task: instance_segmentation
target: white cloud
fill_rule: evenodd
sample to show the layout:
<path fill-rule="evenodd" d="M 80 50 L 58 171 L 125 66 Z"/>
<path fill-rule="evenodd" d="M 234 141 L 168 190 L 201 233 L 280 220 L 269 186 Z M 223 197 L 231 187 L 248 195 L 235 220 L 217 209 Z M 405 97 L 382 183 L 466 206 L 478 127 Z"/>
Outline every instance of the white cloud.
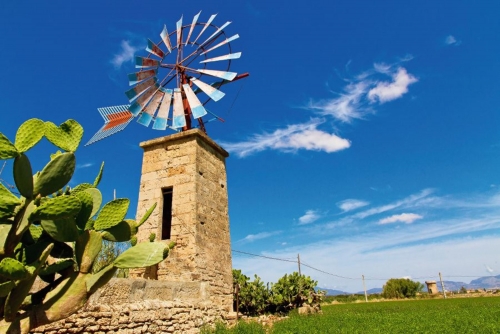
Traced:
<path fill-rule="evenodd" d="M 485 268 L 487 272 L 491 274 L 492 273 L 494 272 L 494 269 L 493 269 L 487 265 L 485 265 Z"/>
<path fill-rule="evenodd" d="M 141 48 L 132 46 L 128 40 L 122 40 L 121 44 L 121 48 L 120 52 L 114 55 L 112 60 L 111 61 L 111 62 L 116 69 L 119 69 L 122 65 L 124 63 L 132 60 L 136 51 L 140 49 Z"/>
<path fill-rule="evenodd" d="M 344 212 L 352 211 L 353 210 L 369 205 L 369 202 L 364 201 L 355 199 L 347 199 L 337 203 L 337 206 Z"/>
<path fill-rule="evenodd" d="M 350 141 L 333 134 L 317 129 L 318 125 L 322 123 L 322 120 L 314 119 L 307 123 L 291 125 L 283 129 L 278 129 L 271 133 L 257 134 L 248 140 L 243 142 L 235 143 L 227 143 L 221 142 L 221 145 L 230 152 L 234 153 L 240 157 L 244 157 L 258 152 L 270 149 L 287 152 L 294 151 L 301 149 L 316 151 L 322 151 L 330 153 L 345 149 L 350 147 Z"/>
<path fill-rule="evenodd" d="M 408 92 L 408 86 L 418 81 L 415 77 L 407 73 L 406 69 L 400 67 L 397 72 L 392 75 L 393 82 L 378 82 L 375 87 L 371 89 L 368 93 L 368 97 L 371 102 L 375 102 L 377 100 L 381 103 L 383 103 L 394 100 L 399 98 L 403 95 Z"/>
<path fill-rule="evenodd" d="M 90 167 L 94 165 L 94 163 L 87 163 L 83 164 L 80 164 L 76 166 L 77 169 L 86 168 Z"/>
<path fill-rule="evenodd" d="M 307 210 L 305 214 L 299 218 L 299 225 L 303 225 L 312 223 L 320 218 L 321 218 L 321 216 L 317 211 L 313 210 Z"/>
<path fill-rule="evenodd" d="M 421 219 L 424 217 L 422 216 L 417 214 L 411 213 L 403 213 L 401 214 L 393 215 L 389 217 L 379 220 L 379 224 L 387 224 L 401 222 L 408 224 L 412 223 L 416 220 Z"/>
<path fill-rule="evenodd" d="M 408 92 L 408 86 L 418 80 L 401 67 L 395 68 L 394 64 L 375 63 L 373 69 L 364 72 L 350 80 L 336 97 L 320 100 L 311 100 L 302 108 L 344 123 L 349 123 L 356 119 L 364 119 L 367 114 L 374 113 L 374 105 L 381 104 L 401 97 Z M 333 153 L 350 147 L 352 142 L 333 133 L 318 128 L 320 124 L 326 123 L 324 119 L 313 119 L 308 122 L 290 125 L 285 128 L 278 129 L 271 133 L 255 134 L 245 141 L 233 143 L 226 142 L 221 145 L 238 156 L 243 157 L 266 150 L 276 150 L 284 152 L 294 152 L 300 149 Z M 391 77 L 392 81 L 383 81 L 375 79 L 380 76 Z"/>
<path fill-rule="evenodd" d="M 250 234 L 245 237 L 244 238 L 237 241 L 237 243 L 250 243 L 258 240 L 265 239 L 270 237 L 281 233 L 281 231 L 276 231 L 272 232 L 263 232 L 255 234 Z"/>
<path fill-rule="evenodd" d="M 450 35 L 449 35 L 445 38 L 444 43 L 447 45 L 452 45 L 457 46 L 461 45 L 462 42 L 461 41 L 456 39 L 454 36 Z"/>

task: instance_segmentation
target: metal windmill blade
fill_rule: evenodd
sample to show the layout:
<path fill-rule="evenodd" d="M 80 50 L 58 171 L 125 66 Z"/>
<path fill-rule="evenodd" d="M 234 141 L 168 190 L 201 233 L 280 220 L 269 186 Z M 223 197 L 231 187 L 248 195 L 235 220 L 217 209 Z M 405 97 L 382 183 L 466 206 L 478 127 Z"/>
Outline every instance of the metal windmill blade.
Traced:
<path fill-rule="evenodd" d="M 231 43 L 239 38 L 237 34 L 227 37 L 224 29 L 230 25 L 230 20 L 220 26 L 213 24 L 217 14 L 211 15 L 207 22 L 200 22 L 201 10 L 189 23 L 184 25 L 182 16 L 175 24 L 175 28 L 169 31 L 165 24 L 157 41 L 147 39 L 146 55 L 135 56 L 135 66 L 139 71 L 128 75 L 128 81 L 131 88 L 125 92 L 130 105 L 98 109 L 105 120 L 105 124 L 89 141 L 87 145 L 120 131 L 130 123 L 131 119 L 136 117 L 139 124 L 158 130 L 184 131 L 193 128 L 192 120 L 197 120 L 199 127 L 206 132 L 204 124 L 215 119 L 224 121 L 206 109 L 205 105 L 211 100 L 216 102 L 222 99 L 226 94 L 219 89 L 224 85 L 248 76 L 248 73 L 238 74 L 229 70 L 233 62 L 241 57 L 241 52 L 232 52 Z M 205 116 L 212 119 L 204 120 Z"/>

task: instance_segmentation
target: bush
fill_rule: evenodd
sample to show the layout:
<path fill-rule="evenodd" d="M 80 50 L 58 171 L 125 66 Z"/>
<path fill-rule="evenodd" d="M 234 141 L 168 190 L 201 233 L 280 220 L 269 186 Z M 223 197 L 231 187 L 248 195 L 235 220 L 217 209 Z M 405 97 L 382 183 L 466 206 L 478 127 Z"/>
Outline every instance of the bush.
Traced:
<path fill-rule="evenodd" d="M 253 281 L 239 270 L 233 269 L 233 278 L 234 284 L 239 286 L 239 292 L 234 297 L 235 303 L 238 298 L 239 304 L 238 311 L 250 315 L 262 314 L 266 312 L 273 313 L 280 312 L 284 313 L 307 304 L 313 306 L 318 306 L 324 293 L 315 291 L 317 283 L 309 277 L 304 275 L 300 275 L 296 272 L 289 275 L 285 274 L 277 283 L 271 284 L 271 288 L 266 287 L 261 279 L 256 274 Z"/>
<path fill-rule="evenodd" d="M 422 283 L 413 281 L 409 279 L 396 279 L 392 278 L 394 279 L 389 279 L 383 287 L 382 296 L 385 298 L 394 298 L 398 299 L 415 297 L 418 292 L 422 291 L 423 287 L 424 287 Z"/>

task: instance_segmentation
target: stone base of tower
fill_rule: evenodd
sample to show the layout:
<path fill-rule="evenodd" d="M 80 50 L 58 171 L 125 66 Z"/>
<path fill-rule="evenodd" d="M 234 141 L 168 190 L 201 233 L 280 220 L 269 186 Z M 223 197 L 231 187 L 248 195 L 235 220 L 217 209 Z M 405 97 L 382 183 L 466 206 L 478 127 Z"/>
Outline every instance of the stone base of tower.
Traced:
<path fill-rule="evenodd" d="M 199 129 L 195 129 L 141 143 L 144 152 L 137 213 L 137 220 L 153 205 L 157 202 L 157 207 L 146 223 L 139 228 L 138 242 L 147 242 L 153 232 L 157 241 L 162 241 L 167 244 L 172 241 L 177 243 L 166 260 L 155 267 L 133 270 L 130 277 L 164 281 L 174 287 L 195 288 L 200 297 L 228 311 L 232 310 L 233 302 L 232 269 L 228 211 L 227 183 L 225 161 L 229 154 Z"/>

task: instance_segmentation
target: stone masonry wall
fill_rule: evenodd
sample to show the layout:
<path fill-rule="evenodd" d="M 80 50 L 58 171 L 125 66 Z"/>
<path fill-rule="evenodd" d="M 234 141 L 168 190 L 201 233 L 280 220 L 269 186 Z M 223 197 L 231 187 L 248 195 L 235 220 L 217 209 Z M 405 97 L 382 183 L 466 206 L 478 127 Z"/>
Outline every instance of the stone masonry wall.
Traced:
<path fill-rule="evenodd" d="M 109 333 L 135 334 L 144 333 L 199 333 L 201 327 L 214 324 L 219 321 L 223 321 L 227 316 L 226 310 L 222 309 L 203 299 L 203 288 L 200 284 L 170 283 L 158 281 L 135 279 L 112 279 L 110 283 L 93 295 L 83 309 L 68 318 L 52 324 L 40 327 L 32 331 L 33 334 L 96 333 L 100 334 Z"/>

